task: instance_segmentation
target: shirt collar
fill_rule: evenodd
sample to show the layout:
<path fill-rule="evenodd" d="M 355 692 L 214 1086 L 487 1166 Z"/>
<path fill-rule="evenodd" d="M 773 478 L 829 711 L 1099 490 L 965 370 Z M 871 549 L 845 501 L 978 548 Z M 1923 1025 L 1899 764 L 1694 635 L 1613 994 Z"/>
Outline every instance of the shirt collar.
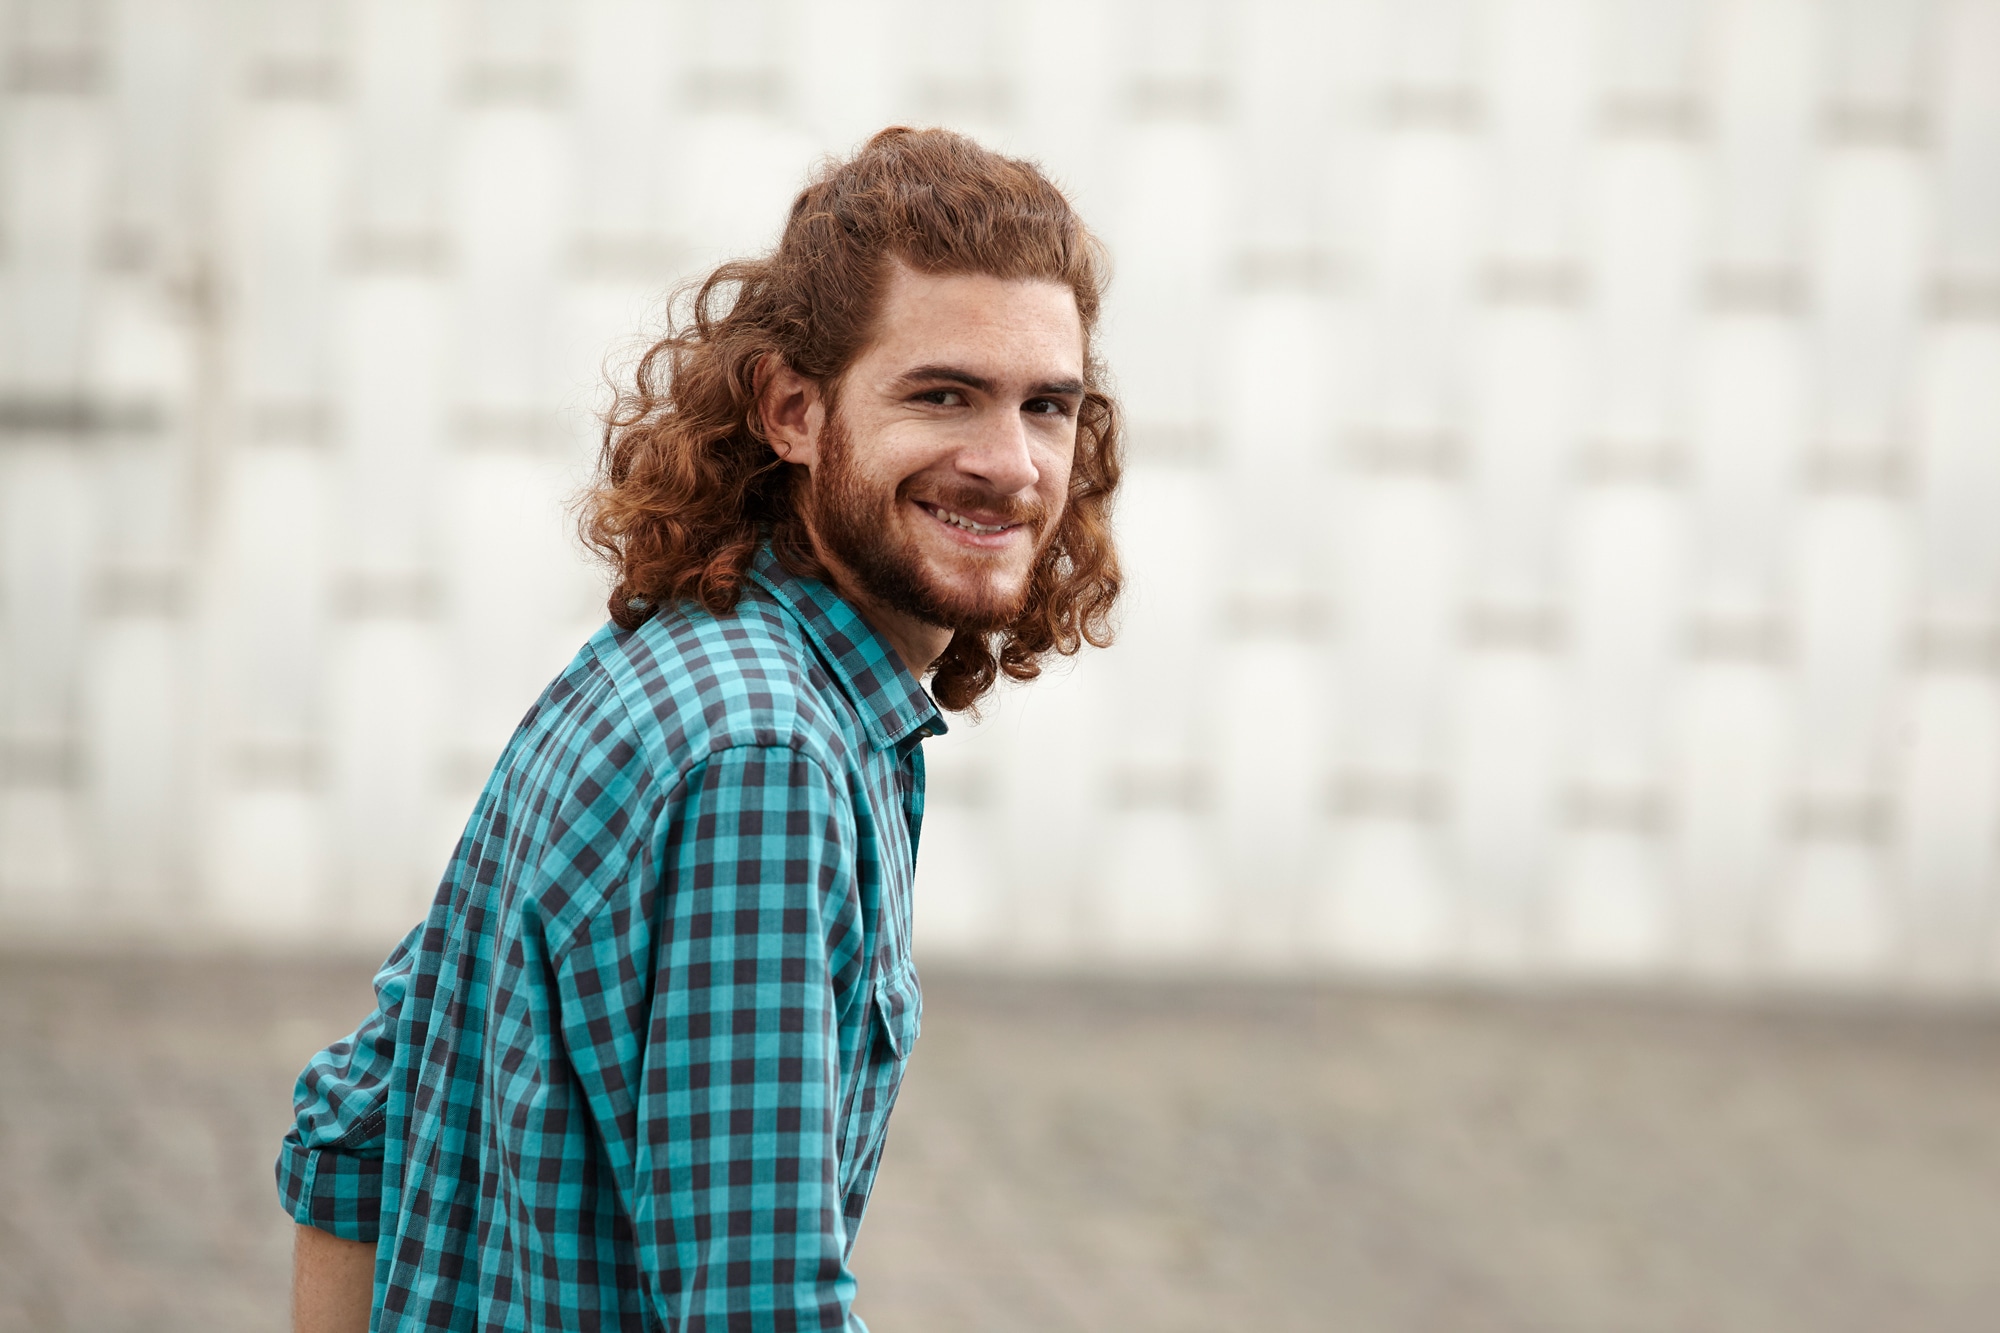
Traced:
<path fill-rule="evenodd" d="M 948 729 L 935 703 L 890 646 L 835 589 L 820 581 L 793 574 L 782 565 L 768 542 L 761 547 L 748 572 L 804 630 L 855 705 L 869 739 L 876 748 L 905 748 L 927 736 L 942 734 Z"/>

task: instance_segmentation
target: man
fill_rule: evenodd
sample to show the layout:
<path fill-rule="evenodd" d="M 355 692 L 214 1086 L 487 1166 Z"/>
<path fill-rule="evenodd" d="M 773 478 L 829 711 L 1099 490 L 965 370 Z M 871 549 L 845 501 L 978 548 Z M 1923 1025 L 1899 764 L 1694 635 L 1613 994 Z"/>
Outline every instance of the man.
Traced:
<path fill-rule="evenodd" d="M 306 1067 L 278 1167 L 280 1193 L 298 1228 L 293 1318 L 299 1330 L 420 1329 L 855 1329 L 849 1261 L 922 1007 L 910 950 L 910 890 L 923 806 L 922 739 L 945 729 L 921 676 L 945 709 L 970 709 L 1001 675 L 1031 680 L 1043 656 L 1103 643 L 1120 580 L 1106 521 L 1119 473 L 1116 414 L 1091 348 L 1104 272 L 1099 249 L 1058 190 L 1035 169 L 947 132 L 889 129 L 806 186 L 770 256 L 722 266 L 699 287 L 683 324 L 650 351 L 611 414 L 584 533 L 615 569 L 608 623 L 533 705 L 486 785 L 428 916 L 383 965 L 375 1014 Z"/>

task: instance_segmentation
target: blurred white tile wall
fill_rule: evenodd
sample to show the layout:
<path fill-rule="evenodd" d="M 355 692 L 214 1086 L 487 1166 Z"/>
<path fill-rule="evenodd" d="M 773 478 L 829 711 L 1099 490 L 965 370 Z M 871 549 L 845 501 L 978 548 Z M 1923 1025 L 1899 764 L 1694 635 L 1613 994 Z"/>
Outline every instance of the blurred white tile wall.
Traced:
<path fill-rule="evenodd" d="M 1133 423 L 1122 527 L 1133 578 L 1123 642 L 937 742 L 918 920 L 930 955 L 1344 966 L 1476 975 L 1627 974 L 1727 983 L 1813 979 L 1888 988 L 1993 987 L 2000 952 L 2000 0 L 730 0 L 5 0 L 0 100 L 0 931 L 43 939 L 155 934 L 387 942 L 418 914 L 483 774 L 521 710 L 599 620 L 600 581 L 569 538 L 563 503 L 587 475 L 602 365 L 631 354 L 675 279 L 767 242 L 810 161 L 894 120 L 950 124 L 1047 163 L 1114 246 L 1119 267 L 1107 343 Z"/>

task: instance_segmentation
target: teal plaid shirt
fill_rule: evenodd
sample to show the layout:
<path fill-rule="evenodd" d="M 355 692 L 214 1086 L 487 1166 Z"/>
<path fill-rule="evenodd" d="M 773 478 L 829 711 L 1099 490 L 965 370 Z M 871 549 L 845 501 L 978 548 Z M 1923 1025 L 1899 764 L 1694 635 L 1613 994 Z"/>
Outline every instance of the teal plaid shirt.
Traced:
<path fill-rule="evenodd" d="M 426 920 L 394 951 L 375 980 L 379 1006 L 354 1034 L 317 1055 L 301 1075 L 276 1174 L 283 1204 L 297 1222 L 377 1245 L 374 1329 L 858 1330 L 849 1261 L 922 1007 L 910 950 L 912 876 L 923 806 L 922 738 L 945 730 L 935 706 L 888 646 L 829 586 L 787 573 L 766 549 L 729 615 L 678 605 L 633 630 L 601 629 L 531 708 L 486 784 Z"/>

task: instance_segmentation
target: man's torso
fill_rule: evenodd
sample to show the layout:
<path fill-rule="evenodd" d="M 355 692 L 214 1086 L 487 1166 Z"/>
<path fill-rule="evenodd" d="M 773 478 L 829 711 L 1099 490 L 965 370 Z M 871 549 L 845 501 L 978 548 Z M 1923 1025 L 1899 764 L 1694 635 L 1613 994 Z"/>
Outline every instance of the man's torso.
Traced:
<path fill-rule="evenodd" d="M 910 955 L 911 882 L 922 807 L 921 738 L 942 727 L 928 700 L 860 620 L 822 585 L 787 577 L 766 554 L 732 614 L 677 607 L 628 632 L 608 626 L 592 639 L 525 717 L 483 793 L 427 920 L 386 968 L 381 1042 L 391 1058 L 366 1119 L 322 1114 L 358 1144 L 380 1130 L 383 1214 L 377 1290 L 381 1327 L 648 1327 L 660 1309 L 751 1313 L 780 1287 L 852 1291 L 844 1263 L 868 1197 L 922 1001 Z M 330 1103 L 369 1082 L 323 1068 L 318 1101 Z"/>

